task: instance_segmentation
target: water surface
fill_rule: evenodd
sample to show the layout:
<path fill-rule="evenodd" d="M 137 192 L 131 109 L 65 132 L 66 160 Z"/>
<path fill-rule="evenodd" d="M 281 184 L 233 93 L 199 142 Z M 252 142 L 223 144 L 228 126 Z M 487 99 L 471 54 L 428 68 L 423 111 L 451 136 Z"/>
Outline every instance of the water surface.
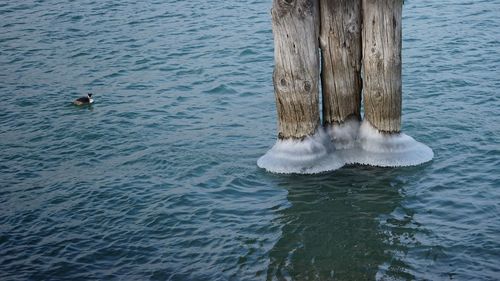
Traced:
<path fill-rule="evenodd" d="M 403 124 L 404 132 L 434 149 L 434 161 L 417 167 L 395 169 L 355 166 L 314 176 L 272 175 L 256 167 L 256 160 L 274 144 L 276 133 L 276 117 L 272 84 L 273 46 L 269 9 L 272 1 L 5 1 L 0 4 L 0 221 L 0 280 L 94 280 L 371 280 L 375 279 L 492 280 L 500 279 L 500 113 L 499 1 L 404 1 Z M 95 106 L 79 108 L 70 105 L 71 100 L 89 91 L 95 93 Z"/>

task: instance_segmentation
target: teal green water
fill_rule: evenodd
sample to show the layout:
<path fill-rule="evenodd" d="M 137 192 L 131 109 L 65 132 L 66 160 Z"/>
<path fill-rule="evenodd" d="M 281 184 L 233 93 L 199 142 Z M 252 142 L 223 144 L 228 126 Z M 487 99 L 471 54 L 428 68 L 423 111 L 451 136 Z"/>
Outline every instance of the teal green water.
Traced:
<path fill-rule="evenodd" d="M 272 84 L 273 46 L 269 9 L 272 1 L 67 1 L 6 1 L 0 2 L 0 267 L 0 280 L 426 280 L 500 280 L 500 55 L 500 1 L 404 1 L 403 132 L 430 146 L 436 154 L 432 163 L 408 168 L 345 167 L 337 171 L 311 176 L 269 174 L 257 167 L 255 162 L 275 143 L 276 117 Z M 88 91 L 94 92 L 96 103 L 91 107 L 75 108 L 69 102 Z"/>

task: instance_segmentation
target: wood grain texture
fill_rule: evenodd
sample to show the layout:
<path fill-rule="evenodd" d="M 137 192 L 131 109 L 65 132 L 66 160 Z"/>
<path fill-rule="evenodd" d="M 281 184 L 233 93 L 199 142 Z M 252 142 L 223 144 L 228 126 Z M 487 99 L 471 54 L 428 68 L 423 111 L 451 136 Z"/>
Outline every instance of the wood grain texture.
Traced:
<path fill-rule="evenodd" d="M 318 41 L 319 31 L 319 9 L 317 0 L 273 0 L 272 21 L 275 48 L 274 52 L 275 60 L 275 67 L 273 75 L 273 80 L 278 116 L 278 138 L 283 139 L 293 138 L 301 139 L 306 136 L 314 134 L 320 123 L 319 112 L 319 45 Z"/>
<path fill-rule="evenodd" d="M 323 110 L 323 124 L 343 123 L 348 118 L 354 117 L 360 120 L 361 96 L 362 87 L 361 70 L 361 60 L 362 50 L 361 31 L 362 17 L 361 10 L 362 0 L 320 0 L 320 42 L 322 62 L 321 78 L 322 84 Z"/>
<path fill-rule="evenodd" d="M 402 38 L 402 0 L 363 0 L 363 66 L 364 70 L 363 91 L 365 118 L 376 128 L 380 131 L 391 133 L 399 132 L 401 128 L 402 82 L 401 78 L 402 66 L 401 56 Z"/>

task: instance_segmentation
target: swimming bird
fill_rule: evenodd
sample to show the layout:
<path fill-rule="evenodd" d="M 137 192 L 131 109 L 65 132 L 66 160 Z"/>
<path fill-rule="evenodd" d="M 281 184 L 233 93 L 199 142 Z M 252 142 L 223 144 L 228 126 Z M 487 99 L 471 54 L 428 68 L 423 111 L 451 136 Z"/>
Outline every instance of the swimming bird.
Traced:
<path fill-rule="evenodd" d="M 73 104 L 76 105 L 88 105 L 93 103 L 95 101 L 92 98 L 92 93 L 88 93 L 87 96 L 88 97 L 81 97 L 73 101 Z"/>

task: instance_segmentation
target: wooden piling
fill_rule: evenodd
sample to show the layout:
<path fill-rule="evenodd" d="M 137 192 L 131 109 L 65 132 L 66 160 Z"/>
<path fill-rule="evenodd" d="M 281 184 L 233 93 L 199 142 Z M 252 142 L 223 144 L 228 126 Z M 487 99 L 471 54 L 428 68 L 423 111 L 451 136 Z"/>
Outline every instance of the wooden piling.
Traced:
<path fill-rule="evenodd" d="M 273 81 L 278 117 L 278 138 L 283 139 L 302 139 L 307 136 L 314 134 L 319 125 L 319 45 L 318 41 L 319 31 L 319 5 L 318 0 L 273 0 L 272 20 L 275 48 L 275 67 L 273 75 Z"/>
<path fill-rule="evenodd" d="M 364 118 L 370 122 L 378 131 L 391 133 L 400 132 L 401 128 L 402 84 L 401 75 L 402 69 L 401 65 L 402 29 L 402 0 L 363 0 L 363 64 L 364 70 L 363 89 L 364 107 L 365 113 Z"/>
<path fill-rule="evenodd" d="M 355 117 L 358 120 L 362 120 L 360 115 L 362 86 L 361 73 L 361 56 L 362 52 L 361 29 L 361 18 L 362 20 L 361 8 L 362 0 L 320 0 L 320 42 L 322 62 L 321 78 L 322 84 L 323 110 L 323 122 L 325 125 L 330 124 L 341 124 L 349 118 Z"/>

